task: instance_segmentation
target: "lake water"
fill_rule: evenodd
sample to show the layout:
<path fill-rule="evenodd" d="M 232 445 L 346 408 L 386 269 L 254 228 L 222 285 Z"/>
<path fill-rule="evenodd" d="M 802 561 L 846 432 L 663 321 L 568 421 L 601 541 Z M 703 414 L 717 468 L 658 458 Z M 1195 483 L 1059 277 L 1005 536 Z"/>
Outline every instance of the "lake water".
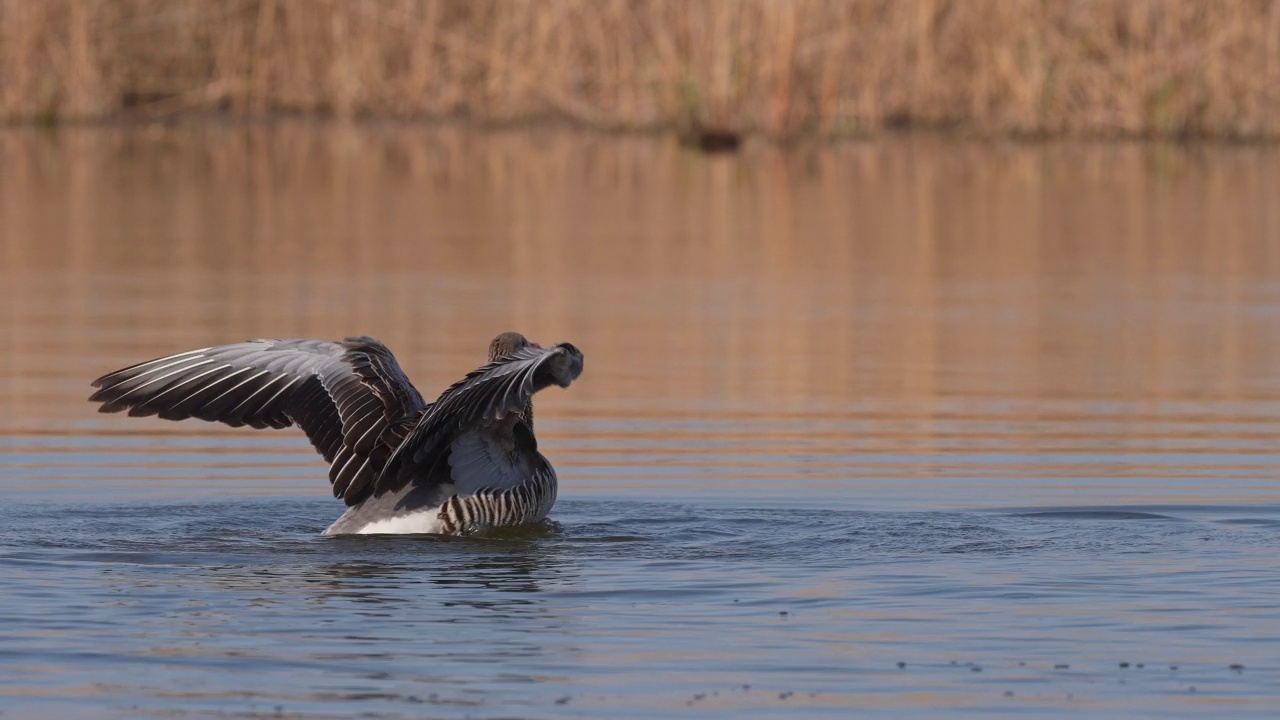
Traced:
<path fill-rule="evenodd" d="M 0 130 L 0 492 L 0 718 L 270 717 L 609 718 L 1277 717 L 1280 711 L 1280 247 L 1280 149 L 1252 147 L 970 143 L 920 137 L 783 149 L 754 143 L 730 158 L 696 155 L 667 140 L 535 132 L 486 134 L 398 125 L 301 124 Z M 481 539 L 319 537 L 341 509 L 303 435 L 97 414 L 86 400 L 94 376 L 154 356 L 253 337 L 374 335 L 386 341 L 427 396 L 479 364 L 490 336 L 509 329 L 583 349 L 587 371 L 572 388 L 538 395 L 539 444 L 561 472 L 553 526 Z"/>

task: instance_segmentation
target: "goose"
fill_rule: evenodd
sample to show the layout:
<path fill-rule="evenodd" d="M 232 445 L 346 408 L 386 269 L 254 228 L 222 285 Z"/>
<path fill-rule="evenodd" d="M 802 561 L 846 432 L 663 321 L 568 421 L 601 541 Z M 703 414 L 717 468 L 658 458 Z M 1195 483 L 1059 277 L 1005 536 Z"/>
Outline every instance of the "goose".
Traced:
<path fill-rule="evenodd" d="M 257 428 L 299 426 L 328 464 L 333 495 L 345 501 L 347 511 L 323 532 L 327 535 L 422 533 L 466 535 L 490 529 L 538 522 L 545 519 L 556 499 L 558 480 L 554 468 L 539 451 L 533 429 L 532 395 L 549 386 L 568 387 L 583 371 L 583 354 L 569 342 L 543 348 L 515 331 L 495 336 L 488 349 L 488 361 L 428 403 L 405 375 L 391 351 L 376 339 L 360 336 L 337 342 L 308 339 L 262 339 L 204 348 L 158 358 L 103 375 L 92 383 L 99 412 L 128 411 L 129 416 L 157 416 L 169 420 L 196 419 Z"/>

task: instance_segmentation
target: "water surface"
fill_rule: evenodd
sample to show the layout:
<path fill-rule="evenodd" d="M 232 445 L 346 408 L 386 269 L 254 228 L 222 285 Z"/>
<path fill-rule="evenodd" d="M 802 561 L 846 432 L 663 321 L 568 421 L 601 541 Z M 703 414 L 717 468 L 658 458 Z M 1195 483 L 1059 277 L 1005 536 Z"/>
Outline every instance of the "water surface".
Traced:
<path fill-rule="evenodd" d="M 662 140 L 547 133 L 478 134 L 407 126 L 262 125 L 0 132 L 0 331 L 0 491 L 0 714 L 16 717 L 627 717 L 1274 716 L 1280 711 L 1280 503 L 1275 490 L 1280 390 L 1277 151 L 1253 147 L 974 144 L 915 138 L 787 150 L 751 145 L 738 157 L 704 158 Z M 302 434 L 97 415 L 85 399 L 93 376 L 156 355 L 253 337 L 374 335 L 389 343 L 425 395 L 438 391 L 478 363 L 489 338 L 506 329 L 583 348 L 587 371 L 571 389 L 538 395 L 539 443 L 561 472 L 561 499 L 548 526 L 481 539 L 318 537 L 340 511 Z"/>

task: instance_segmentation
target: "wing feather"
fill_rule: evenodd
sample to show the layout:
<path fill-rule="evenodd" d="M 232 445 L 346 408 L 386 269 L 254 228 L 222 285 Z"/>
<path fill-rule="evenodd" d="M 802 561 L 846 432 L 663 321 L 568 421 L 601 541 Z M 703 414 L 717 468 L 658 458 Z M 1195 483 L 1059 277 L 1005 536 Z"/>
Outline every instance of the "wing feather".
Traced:
<path fill-rule="evenodd" d="M 133 416 L 157 416 L 170 420 L 197 419 L 258 428 L 300 426 L 317 451 L 331 464 L 330 477 L 335 494 L 354 505 L 367 496 L 385 461 L 425 410 L 426 404 L 401 369 L 389 349 L 370 337 L 355 337 L 339 343 L 315 340 L 258 340 L 199 349 L 147 361 L 102 376 L 92 383 L 98 389 L 91 397 L 101 412 L 127 412 Z"/>
<path fill-rule="evenodd" d="M 400 490 L 411 481 L 420 484 L 442 481 L 437 469 L 448 460 L 449 447 L 461 436 L 473 432 L 489 433 L 486 446 L 509 444 L 514 424 L 508 417 L 514 414 L 527 415 L 531 408 L 531 399 L 536 392 L 552 384 L 567 388 L 583 370 L 583 354 L 571 344 L 564 343 L 548 348 L 526 347 L 496 361 L 485 364 L 445 391 L 429 406 L 385 463 L 376 482 L 375 495 Z M 458 458 L 478 472 L 487 472 L 486 459 L 478 455 L 473 458 Z"/>

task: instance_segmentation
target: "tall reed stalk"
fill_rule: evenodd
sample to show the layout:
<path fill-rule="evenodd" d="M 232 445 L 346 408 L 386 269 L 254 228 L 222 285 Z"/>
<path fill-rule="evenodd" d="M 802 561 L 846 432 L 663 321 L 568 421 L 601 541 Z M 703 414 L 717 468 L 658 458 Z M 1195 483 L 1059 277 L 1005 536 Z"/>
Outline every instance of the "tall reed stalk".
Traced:
<path fill-rule="evenodd" d="M 947 127 L 980 134 L 1280 137 L 1280 0 L 435 0 L 0 0 L 0 119 L 15 121 L 91 120 L 127 115 L 150 117 L 213 111 L 244 115 L 299 113 L 340 117 L 459 118 L 502 124 L 558 119 L 609 129 L 665 128 L 698 125 L 777 136 L 858 134 L 896 126 Z"/>

